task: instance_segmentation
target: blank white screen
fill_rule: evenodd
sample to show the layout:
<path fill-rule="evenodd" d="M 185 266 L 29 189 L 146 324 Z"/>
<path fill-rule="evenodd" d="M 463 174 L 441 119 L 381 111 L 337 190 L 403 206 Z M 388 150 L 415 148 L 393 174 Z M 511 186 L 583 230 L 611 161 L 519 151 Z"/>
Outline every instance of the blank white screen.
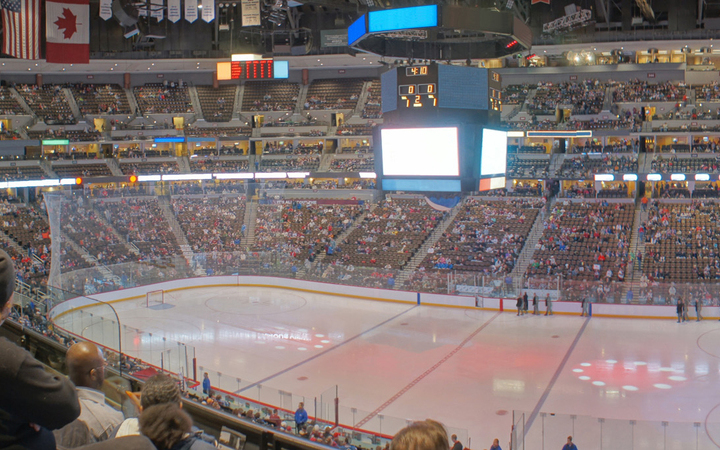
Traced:
<path fill-rule="evenodd" d="M 484 129 L 482 136 L 481 163 L 481 176 L 489 175 L 505 174 L 507 163 L 507 132 L 488 129 Z"/>
<path fill-rule="evenodd" d="M 449 128 L 381 129 L 383 175 L 416 176 L 459 176 L 458 132 L 456 127 Z"/>

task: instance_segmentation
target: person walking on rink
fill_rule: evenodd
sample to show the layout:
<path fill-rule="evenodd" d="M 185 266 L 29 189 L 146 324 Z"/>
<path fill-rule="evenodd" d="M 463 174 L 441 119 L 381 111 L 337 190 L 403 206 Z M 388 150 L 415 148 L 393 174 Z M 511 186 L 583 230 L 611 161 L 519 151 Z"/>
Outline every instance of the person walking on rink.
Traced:
<path fill-rule="evenodd" d="M 583 297 L 581 301 L 582 303 L 582 310 L 581 317 L 584 316 L 590 317 L 589 316 L 589 300 L 587 297 Z"/>
<path fill-rule="evenodd" d="M 562 450 L 578 450 L 576 445 L 572 442 L 572 436 L 568 436 L 566 444 L 563 446 Z"/>
<path fill-rule="evenodd" d="M 533 315 L 539 315 L 539 305 L 538 300 L 536 292 L 533 296 Z"/>
<path fill-rule="evenodd" d="M 702 320 L 702 314 L 701 316 L 702 308 L 702 301 L 698 296 L 695 300 L 695 305 L 696 317 L 696 321 L 698 322 Z"/>
<path fill-rule="evenodd" d="M 690 303 L 688 299 L 683 299 L 683 321 L 689 321 L 688 312 L 690 304 Z"/>
<path fill-rule="evenodd" d="M 683 319 L 683 307 L 684 305 L 682 299 L 678 299 L 677 302 L 676 308 L 677 316 L 677 323 L 680 323 Z"/>
<path fill-rule="evenodd" d="M 549 293 L 547 293 L 545 301 L 546 310 L 545 315 L 546 317 L 549 313 L 549 315 L 553 315 L 552 302 L 552 300 Z"/>
<path fill-rule="evenodd" d="M 522 296 L 518 296 L 516 303 L 517 311 L 517 316 L 520 316 L 522 311 L 523 305 L 523 301 Z"/>
<path fill-rule="evenodd" d="M 523 314 L 528 314 L 529 305 L 527 292 L 524 292 L 523 297 Z"/>

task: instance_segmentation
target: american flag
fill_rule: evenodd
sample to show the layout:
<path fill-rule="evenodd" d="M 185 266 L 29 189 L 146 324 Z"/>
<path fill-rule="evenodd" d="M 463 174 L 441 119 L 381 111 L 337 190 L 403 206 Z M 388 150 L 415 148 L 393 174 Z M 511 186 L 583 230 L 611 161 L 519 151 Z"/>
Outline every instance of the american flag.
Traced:
<path fill-rule="evenodd" d="M 3 53 L 17 58 L 26 59 L 40 59 L 39 42 L 40 0 L 0 0 L 0 6 L 2 10 L 3 38 Z"/>

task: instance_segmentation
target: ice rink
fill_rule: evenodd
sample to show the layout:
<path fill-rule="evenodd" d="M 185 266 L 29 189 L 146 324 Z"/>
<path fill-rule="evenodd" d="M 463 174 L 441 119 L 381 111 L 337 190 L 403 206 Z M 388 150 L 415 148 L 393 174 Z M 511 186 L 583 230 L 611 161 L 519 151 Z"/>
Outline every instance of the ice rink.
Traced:
<path fill-rule="evenodd" d="M 164 308 L 146 308 L 142 299 L 114 303 L 124 327 L 140 330 L 123 334 L 123 351 L 159 366 L 162 352 L 164 366 L 175 370 L 184 364 L 184 344 L 196 352 L 198 366 L 209 373 L 214 386 L 291 409 L 303 396 L 312 416 L 315 399 L 338 386 L 341 406 L 341 423 L 393 434 L 408 419 L 434 418 L 454 428 L 468 431 L 473 449 L 487 449 L 496 437 L 506 449 L 513 423 L 513 410 L 526 412 L 518 435 L 559 450 L 568 434 L 575 434 L 580 449 L 596 448 L 599 434 L 605 439 L 602 448 L 664 448 L 643 435 L 664 434 L 671 444 L 666 448 L 716 448 L 720 438 L 720 385 L 719 381 L 720 323 L 716 321 L 677 323 L 670 320 L 587 318 L 566 315 L 517 317 L 515 313 L 435 307 L 347 298 L 274 288 L 214 287 L 166 292 Z M 92 339 L 92 324 L 81 327 L 76 319 L 74 328 Z M 59 319 L 69 322 L 71 314 Z"/>

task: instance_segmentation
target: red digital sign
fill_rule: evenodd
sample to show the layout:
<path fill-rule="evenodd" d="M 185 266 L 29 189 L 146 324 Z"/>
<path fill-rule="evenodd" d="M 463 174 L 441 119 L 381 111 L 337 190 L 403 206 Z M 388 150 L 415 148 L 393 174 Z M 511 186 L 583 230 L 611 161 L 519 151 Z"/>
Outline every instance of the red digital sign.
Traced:
<path fill-rule="evenodd" d="M 223 62 L 217 63 L 218 80 L 225 80 L 244 79 L 249 80 L 270 79 L 274 79 L 273 66 L 273 59 L 264 59 L 262 60 Z"/>

